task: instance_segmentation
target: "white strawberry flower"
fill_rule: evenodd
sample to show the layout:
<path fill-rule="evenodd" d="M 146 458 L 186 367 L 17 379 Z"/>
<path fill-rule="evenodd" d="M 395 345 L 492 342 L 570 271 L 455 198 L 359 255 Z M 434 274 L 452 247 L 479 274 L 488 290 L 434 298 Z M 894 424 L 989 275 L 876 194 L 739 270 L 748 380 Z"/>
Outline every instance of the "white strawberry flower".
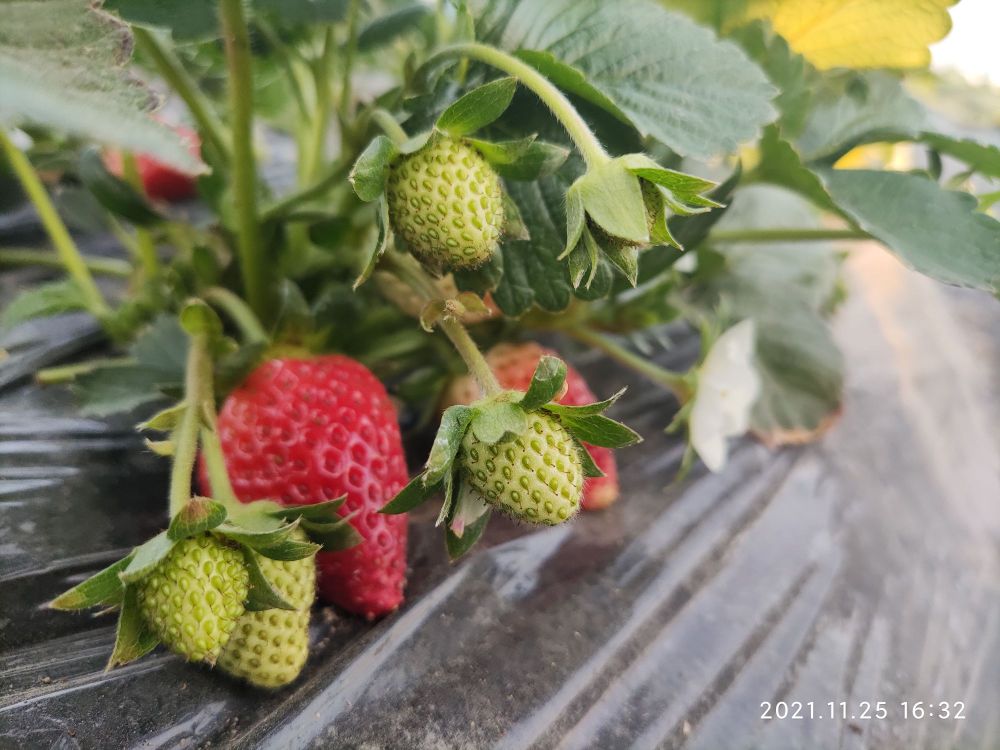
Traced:
<path fill-rule="evenodd" d="M 744 434 L 749 426 L 751 410 L 759 395 L 761 388 L 760 376 L 754 364 L 754 348 L 755 334 L 754 321 L 747 319 L 729 328 L 716 341 L 708 353 L 698 371 L 697 388 L 689 419 L 690 438 L 692 446 L 707 467 L 714 472 L 720 471 L 728 460 L 728 438 Z"/>

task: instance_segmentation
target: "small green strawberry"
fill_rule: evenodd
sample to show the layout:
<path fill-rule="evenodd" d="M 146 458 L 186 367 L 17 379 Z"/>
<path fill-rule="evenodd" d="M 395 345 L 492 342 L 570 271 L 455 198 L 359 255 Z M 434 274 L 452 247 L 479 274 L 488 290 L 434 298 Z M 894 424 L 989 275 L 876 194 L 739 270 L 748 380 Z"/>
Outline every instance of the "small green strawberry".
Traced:
<path fill-rule="evenodd" d="M 423 148 L 398 160 L 391 168 L 386 188 L 390 221 L 394 232 L 405 240 L 411 252 L 422 261 L 435 268 L 465 269 L 478 267 L 487 261 L 497 249 L 505 220 L 502 190 L 499 176 L 478 151 L 464 142 L 447 137 L 437 137 L 430 140 Z"/>
<path fill-rule="evenodd" d="M 243 614 L 249 588 L 249 577 L 241 550 L 222 541 L 207 532 L 178 541 L 165 558 L 138 583 L 138 601 L 141 612 L 147 623 L 165 645 L 188 660 L 214 663 L 239 618 Z"/>
<path fill-rule="evenodd" d="M 658 219 L 664 212 L 663 199 L 656 186 L 644 180 L 640 180 L 640 184 L 645 212 L 647 228 L 652 237 L 656 235 Z M 588 226 L 600 246 L 612 251 L 629 249 L 633 248 L 641 250 L 649 246 L 649 243 L 640 243 L 612 235 L 599 226 L 595 221 L 589 219 Z"/>
<path fill-rule="evenodd" d="M 493 445 L 481 442 L 470 429 L 463 438 L 458 461 L 470 486 L 478 492 L 486 502 L 529 522 L 553 525 L 566 521 L 578 512 L 585 478 L 578 445 L 556 418 L 543 412 L 527 414 L 527 429 L 521 434 Z"/>
<path fill-rule="evenodd" d="M 229 674 L 243 679 L 258 687 L 276 688 L 289 684 L 300 674 L 308 656 L 308 629 L 311 606 L 315 598 L 316 582 L 315 556 L 287 562 L 256 556 L 261 570 L 274 589 L 295 610 L 273 609 L 245 612 L 239 619 L 218 660 L 218 666 Z M 292 537 L 303 541 L 307 538 L 301 531 Z"/>

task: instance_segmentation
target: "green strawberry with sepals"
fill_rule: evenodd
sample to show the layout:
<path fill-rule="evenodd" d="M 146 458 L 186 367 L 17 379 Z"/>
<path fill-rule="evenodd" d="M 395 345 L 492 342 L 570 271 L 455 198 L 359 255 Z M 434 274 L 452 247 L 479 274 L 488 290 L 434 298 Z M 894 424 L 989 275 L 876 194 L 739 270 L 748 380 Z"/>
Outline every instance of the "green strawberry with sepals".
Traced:
<path fill-rule="evenodd" d="M 274 560 L 255 554 L 260 571 L 273 589 L 292 609 L 275 608 L 245 612 L 237 622 L 231 636 L 221 652 L 217 664 L 224 671 L 260 687 L 277 688 L 290 683 L 299 675 L 308 657 L 310 609 L 315 599 L 316 589 L 316 575 L 315 556 L 289 561 Z M 305 542 L 306 535 L 297 529 L 292 538 Z"/>
<path fill-rule="evenodd" d="M 416 152 L 401 157 L 390 169 L 386 190 L 389 217 L 394 232 L 405 241 L 409 250 L 424 263 L 435 268 L 466 269 L 475 268 L 488 261 L 498 247 L 505 220 L 503 194 L 499 176 L 476 149 L 462 141 L 446 137 L 436 137 Z"/>
<path fill-rule="evenodd" d="M 138 603 L 145 621 L 165 645 L 188 660 L 214 663 L 244 609 L 249 589 L 249 579 L 241 548 L 208 533 L 202 533 L 176 542 L 164 559 L 138 582 Z"/>
<path fill-rule="evenodd" d="M 472 430 L 467 431 L 463 439 L 458 459 L 465 480 L 491 505 L 530 522 L 554 525 L 566 521 L 579 511 L 584 479 L 584 471 L 579 453 L 580 447 L 555 418 L 543 412 L 528 414 L 527 430 L 495 444 L 481 442 Z"/>
<path fill-rule="evenodd" d="M 437 522 L 446 525 L 447 550 L 453 559 L 465 553 L 483 533 L 492 506 L 531 523 L 556 524 L 570 519 L 579 509 L 585 477 L 603 476 L 582 443 L 617 449 L 641 441 L 639 434 L 601 414 L 618 399 L 622 392 L 605 401 L 577 406 L 564 406 L 552 401 L 562 393 L 567 371 L 566 364 L 553 356 L 542 356 L 526 391 L 498 391 L 470 405 L 457 404 L 446 409 L 425 467 L 381 512 L 391 514 L 404 513 L 424 502 L 441 489 L 445 497 Z"/>

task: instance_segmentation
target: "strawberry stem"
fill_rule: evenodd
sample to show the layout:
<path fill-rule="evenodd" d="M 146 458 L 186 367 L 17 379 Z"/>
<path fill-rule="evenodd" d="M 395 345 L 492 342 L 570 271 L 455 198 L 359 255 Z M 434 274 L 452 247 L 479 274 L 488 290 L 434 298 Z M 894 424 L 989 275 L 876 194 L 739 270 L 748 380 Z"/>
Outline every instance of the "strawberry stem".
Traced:
<path fill-rule="evenodd" d="M 140 225 L 135 227 L 136 248 L 138 256 L 147 280 L 151 279 L 159 275 L 160 263 L 151 233 Z M 144 189 L 134 154 L 128 150 L 122 153 L 122 166 L 124 179 L 141 195 Z"/>
<path fill-rule="evenodd" d="M 850 240 L 859 240 L 872 239 L 871 235 L 861 230 L 849 229 L 811 229 L 807 228 L 797 229 L 793 228 L 787 229 L 779 228 L 777 229 L 753 229 L 712 231 L 709 237 L 712 241 L 732 243 L 761 243 L 799 241 Z"/>
<path fill-rule="evenodd" d="M 400 146 L 406 142 L 409 137 L 405 131 L 391 114 L 387 110 L 380 108 L 374 108 L 370 114 L 371 118 L 395 144 L 396 146 Z"/>
<path fill-rule="evenodd" d="M 228 162 L 231 157 L 228 140 L 224 126 L 214 110 L 213 106 L 173 52 L 153 33 L 138 26 L 132 26 L 131 30 L 138 47 L 152 62 L 161 76 L 186 104 L 206 141 L 212 145 L 224 161 Z"/>
<path fill-rule="evenodd" d="M 48 251 L 29 248 L 5 248 L 0 250 L 0 267 L 7 266 L 36 266 L 56 268 L 62 268 L 63 264 L 59 256 Z M 92 274 L 104 275 L 114 277 L 127 278 L 131 275 L 132 266 L 126 261 L 115 258 L 95 257 L 82 256 L 84 264 Z"/>
<path fill-rule="evenodd" d="M 443 331 L 465 363 L 467 368 L 478 384 L 484 396 L 489 396 L 503 391 L 492 370 L 472 338 L 459 320 L 450 316 L 444 316 L 438 322 L 439 328 Z M 384 258 L 386 265 L 418 294 L 425 303 L 440 297 L 439 293 L 432 280 L 414 258 L 390 252 Z"/>
<path fill-rule="evenodd" d="M 613 359 L 672 392 L 681 403 L 687 401 L 693 391 L 686 375 L 662 367 L 629 350 L 607 335 L 584 326 L 574 326 L 564 329 L 565 333 L 579 341 L 603 352 Z"/>
<path fill-rule="evenodd" d="M 0 127 L 0 151 L 4 152 L 14 172 L 32 203 L 57 253 L 63 267 L 81 292 L 87 310 L 101 321 L 109 315 L 110 310 L 94 281 L 85 261 L 54 206 L 41 180 L 26 156 Z"/>
<path fill-rule="evenodd" d="M 174 452 L 169 491 L 169 511 L 171 518 L 185 506 L 192 496 L 192 476 L 197 453 L 199 432 L 203 423 L 203 413 L 214 412 L 212 388 L 212 373 L 207 334 L 196 334 L 191 336 L 186 364 L 185 385 L 185 408 L 179 424 L 173 431 Z"/>
<path fill-rule="evenodd" d="M 250 305 L 258 315 L 265 317 L 268 310 L 267 274 L 264 267 L 257 207 L 257 182 L 255 156 L 253 148 L 253 89 L 249 35 L 242 0 L 220 0 L 220 15 L 225 41 L 225 51 L 229 74 L 228 97 L 231 116 L 234 196 L 237 218 L 238 247 L 244 290 Z"/>
<path fill-rule="evenodd" d="M 473 58 L 492 66 L 514 77 L 537 95 L 549 108 L 565 129 L 576 145 L 589 168 L 608 162 L 610 158 L 599 141 L 580 114 L 565 95 L 543 75 L 533 67 L 513 56 L 494 47 L 478 43 L 463 43 L 444 48 L 430 57 L 427 63 L 451 57 Z"/>
<path fill-rule="evenodd" d="M 268 335 L 253 311 L 242 298 L 231 291 L 222 287 L 212 287 L 204 291 L 202 295 L 206 301 L 224 312 L 240 330 L 245 343 L 254 343 L 268 341 Z"/>

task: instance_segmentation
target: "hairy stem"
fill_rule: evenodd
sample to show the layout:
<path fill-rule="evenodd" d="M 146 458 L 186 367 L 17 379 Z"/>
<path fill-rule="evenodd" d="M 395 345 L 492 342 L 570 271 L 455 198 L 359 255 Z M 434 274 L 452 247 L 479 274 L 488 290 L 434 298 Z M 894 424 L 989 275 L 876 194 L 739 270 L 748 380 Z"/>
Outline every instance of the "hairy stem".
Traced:
<path fill-rule="evenodd" d="M 224 126 L 207 98 L 173 52 L 154 34 L 138 26 L 133 26 L 132 31 L 136 42 L 142 52 L 151 60 L 162 77 L 186 104 L 199 129 L 205 138 L 217 151 L 227 163 L 231 157 L 230 147 Z"/>
<path fill-rule="evenodd" d="M 713 231 L 709 236 L 710 240 L 731 243 L 761 243 L 795 241 L 854 240 L 872 239 L 871 235 L 863 231 L 851 229 L 757 229 Z"/>
<path fill-rule="evenodd" d="M 283 218 L 299 206 L 321 196 L 340 183 L 347 175 L 351 166 L 351 161 L 344 159 L 339 159 L 329 167 L 326 175 L 320 178 L 311 185 L 286 196 L 276 202 L 262 211 L 260 217 L 262 222 Z"/>
<path fill-rule="evenodd" d="M 185 387 L 185 407 L 180 423 L 173 431 L 174 452 L 169 491 L 169 513 L 172 518 L 192 497 L 192 475 L 198 447 L 198 438 L 205 412 L 213 410 L 212 373 L 207 334 L 196 334 L 191 337 L 186 364 Z"/>
<path fill-rule="evenodd" d="M 577 326 L 564 329 L 565 333 L 579 341 L 600 350 L 616 361 L 671 391 L 681 402 L 685 401 L 690 396 L 690 387 L 684 375 L 664 368 L 631 351 L 620 344 L 612 337 L 584 326 Z"/>
<path fill-rule="evenodd" d="M 142 227 L 136 225 L 136 248 L 140 263 L 147 279 L 151 279 L 160 273 L 160 263 L 152 236 L 149 231 Z M 133 152 L 123 152 L 122 157 L 123 175 L 126 181 L 139 193 L 143 194 L 143 187 L 136 160 Z"/>
<path fill-rule="evenodd" d="M 428 62 L 453 57 L 472 58 L 492 66 L 516 78 L 539 97 L 549 108 L 565 129 L 576 145 L 589 168 L 609 161 L 609 156 L 587 124 L 566 96 L 542 74 L 526 63 L 494 47 L 478 43 L 463 43 L 444 48 L 429 58 Z"/>
<path fill-rule="evenodd" d="M 124 367 L 134 365 L 136 361 L 128 356 L 118 358 L 103 358 L 62 366 L 43 369 L 35 372 L 35 381 L 42 385 L 51 385 L 69 382 L 80 376 L 98 369 L 113 367 Z"/>
<path fill-rule="evenodd" d="M 232 121 L 234 195 L 238 226 L 238 245 L 241 271 L 245 293 L 250 305 L 258 315 L 266 319 L 268 311 L 267 274 L 264 263 L 257 209 L 257 185 L 256 166 L 252 140 L 253 128 L 253 100 L 249 35 L 243 9 L 242 0 L 220 0 L 220 15 L 225 38 L 226 59 L 229 72 L 229 105 Z"/>
<path fill-rule="evenodd" d="M 230 511 L 241 506 L 232 486 L 218 434 L 214 403 L 205 410 L 205 419 L 209 422 L 201 427 L 201 447 L 210 484 L 213 499 L 225 505 Z"/>
<path fill-rule="evenodd" d="M 334 33 L 331 25 L 325 29 L 322 53 L 312 66 L 316 105 L 306 146 L 300 156 L 301 161 L 299 173 L 301 182 L 307 184 L 312 182 L 319 166 L 325 162 L 325 148 L 332 110 L 330 75 L 334 52 Z"/>
<path fill-rule="evenodd" d="M 406 142 L 409 137 L 403 128 L 389 112 L 380 108 L 373 109 L 370 115 L 372 119 L 395 144 L 399 146 Z"/>
<path fill-rule="evenodd" d="M 54 268 L 63 268 L 61 257 L 49 251 L 24 248 L 7 248 L 0 250 L 0 267 L 7 266 L 38 266 Z M 114 258 L 99 258 L 82 256 L 84 264 L 91 273 L 124 278 L 130 276 L 132 269 L 131 265 L 126 261 Z"/>
<path fill-rule="evenodd" d="M 494 395 L 502 390 L 495 376 L 478 347 L 460 321 L 451 317 L 443 317 L 437 325 L 443 331 L 463 360 L 485 396 Z M 390 253 L 386 257 L 387 264 L 394 273 L 414 290 L 426 302 L 440 297 L 440 293 L 430 278 L 416 260 L 411 257 Z"/>
<path fill-rule="evenodd" d="M 35 208 L 42 223 L 53 244 L 62 265 L 80 290 L 87 310 L 97 318 L 102 319 L 109 314 L 110 310 L 96 285 L 84 259 L 55 208 L 43 184 L 26 156 L 10 139 L 4 130 L 0 127 L 0 148 L 5 154 L 14 172 Z"/>
<path fill-rule="evenodd" d="M 268 337 L 265 330 L 253 311 L 238 295 L 227 289 L 220 287 L 212 287 L 203 292 L 203 296 L 206 301 L 223 311 L 239 329 L 246 343 L 253 343 L 266 341 Z"/>

